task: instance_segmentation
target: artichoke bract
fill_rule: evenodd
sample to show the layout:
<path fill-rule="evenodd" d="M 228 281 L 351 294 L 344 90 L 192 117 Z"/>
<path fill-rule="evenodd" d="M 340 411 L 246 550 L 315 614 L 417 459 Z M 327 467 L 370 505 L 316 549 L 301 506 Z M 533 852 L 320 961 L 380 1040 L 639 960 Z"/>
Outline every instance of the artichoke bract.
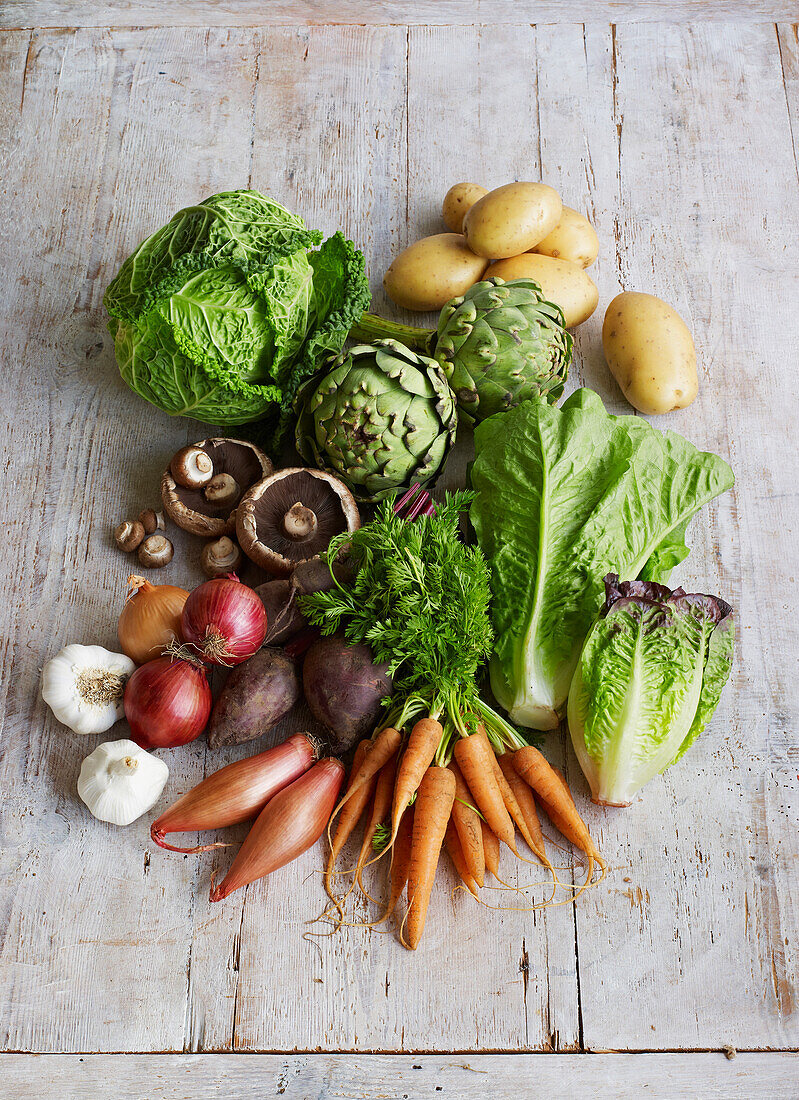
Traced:
<path fill-rule="evenodd" d="M 451 300 L 441 311 L 435 339 L 434 354 L 447 373 L 462 413 L 478 422 L 538 395 L 552 403 L 562 396 L 572 352 L 572 336 L 565 330 L 563 313 L 558 306 L 545 300 L 538 284 L 527 278 L 506 283 L 491 279 L 477 283 L 462 296 Z"/>
<path fill-rule="evenodd" d="M 300 391 L 295 407 L 297 412 L 296 445 L 304 460 L 338 475 L 361 501 L 375 502 L 414 482 L 427 483 L 440 471 L 456 437 L 457 412 L 454 394 L 439 363 L 392 340 L 381 340 L 371 344 L 359 345 L 335 359 L 327 373 L 311 381 Z"/>
<path fill-rule="evenodd" d="M 426 330 L 397 324 L 366 313 L 351 332 L 354 337 L 393 337 L 434 356 L 446 372 L 456 397 L 461 414 L 468 422 L 480 421 L 536 396 L 554 404 L 562 395 L 572 355 L 573 340 L 565 328 L 564 317 L 560 307 L 546 300 L 538 284 L 531 279 L 504 280 L 493 278 L 476 283 L 464 295 L 454 298 L 443 307 L 436 330 Z"/>

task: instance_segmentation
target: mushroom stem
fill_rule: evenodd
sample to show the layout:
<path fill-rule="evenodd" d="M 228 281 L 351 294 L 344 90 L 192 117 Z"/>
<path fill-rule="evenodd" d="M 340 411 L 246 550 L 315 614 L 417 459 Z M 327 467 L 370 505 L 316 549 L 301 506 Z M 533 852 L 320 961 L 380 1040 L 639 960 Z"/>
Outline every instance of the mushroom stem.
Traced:
<path fill-rule="evenodd" d="M 227 507 L 231 508 L 238 500 L 241 494 L 241 488 L 231 474 L 221 473 L 214 476 L 205 487 L 204 492 L 205 499 L 210 503 L 219 508 Z"/>
<path fill-rule="evenodd" d="M 283 520 L 283 527 L 285 536 L 295 541 L 305 540 L 313 536 L 316 531 L 318 524 L 317 517 L 313 510 L 298 501 L 285 513 Z"/>

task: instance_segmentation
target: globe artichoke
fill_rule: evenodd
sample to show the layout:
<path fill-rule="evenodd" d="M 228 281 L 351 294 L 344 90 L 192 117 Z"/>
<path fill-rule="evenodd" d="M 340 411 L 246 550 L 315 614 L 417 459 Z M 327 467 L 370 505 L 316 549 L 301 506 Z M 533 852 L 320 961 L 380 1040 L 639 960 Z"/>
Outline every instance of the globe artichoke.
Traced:
<path fill-rule="evenodd" d="M 415 352 L 394 340 L 379 340 L 373 345 L 359 345 L 337 357 L 326 374 L 307 383 L 299 393 L 295 406 L 298 416 L 295 445 L 305 461 L 333 472 L 344 480 L 360 500 L 374 502 L 415 481 L 425 485 L 440 470 L 455 439 L 457 418 L 456 399 L 438 362 Z"/>
<path fill-rule="evenodd" d="M 393 336 L 432 354 L 445 370 L 456 396 L 462 417 L 470 421 L 479 421 L 537 395 L 553 403 L 562 395 L 572 353 L 572 336 L 565 330 L 563 313 L 558 306 L 545 300 L 539 285 L 529 278 L 509 281 L 493 278 L 475 284 L 463 296 L 454 298 L 441 310 L 437 330 L 418 329 L 389 322 L 366 313 L 350 335 Z"/>

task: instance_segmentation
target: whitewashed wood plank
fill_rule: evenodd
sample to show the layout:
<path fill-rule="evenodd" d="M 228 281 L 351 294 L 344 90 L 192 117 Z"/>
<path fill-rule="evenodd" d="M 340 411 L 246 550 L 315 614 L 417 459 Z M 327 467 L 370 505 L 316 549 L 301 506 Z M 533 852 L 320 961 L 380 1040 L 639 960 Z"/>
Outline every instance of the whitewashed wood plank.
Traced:
<path fill-rule="evenodd" d="M 695 333 L 701 373 L 700 396 L 690 409 L 655 421 L 730 459 L 737 477 L 737 487 L 696 520 L 688 536 L 695 550 L 675 576 L 690 589 L 720 593 L 737 608 L 739 645 L 733 677 L 710 727 L 682 761 L 649 787 L 640 801 L 626 810 L 594 811 L 614 873 L 577 913 L 585 1047 L 591 1049 L 707 1047 L 728 1043 L 757 1047 L 796 1046 L 796 829 L 788 825 L 796 799 L 795 739 L 797 626 L 787 597 L 796 572 L 796 389 L 792 380 L 799 295 L 799 194 L 774 27 L 617 27 L 613 63 L 621 189 L 618 244 L 623 287 L 658 294 L 674 304 Z"/>
<path fill-rule="evenodd" d="M 793 0 L 645 0 L 515 0 L 369 0 L 269 0 L 268 5 L 259 0 L 182 0 L 170 4 L 151 0 L 106 0 L 100 4 L 90 0 L 6 0 L 0 15 L 0 28 L 60 26 L 238 26 L 348 24 L 483 25 L 566 22 L 580 23 L 639 22 L 734 19 L 741 22 L 796 19 Z"/>
<path fill-rule="evenodd" d="M 317 871 L 324 857 L 321 845 L 300 860 L 219 906 L 207 903 L 209 868 L 229 865 L 227 852 L 208 859 L 200 876 L 206 888 L 197 898 L 197 929 L 192 950 L 192 998 L 187 1045 L 189 1049 L 276 1049 L 400 1047 L 402 1024 L 386 1023 L 387 1011 L 395 1012 L 395 969 L 402 953 L 385 937 L 354 930 L 317 946 L 303 938 L 306 922 L 321 913 L 324 895 Z M 364 249 L 371 269 L 383 270 L 405 210 L 395 202 L 405 188 L 405 31 L 397 28 L 279 29 L 256 34 L 258 81 L 255 95 L 251 183 L 303 213 L 308 223 L 331 233 L 340 228 Z M 295 714 L 279 727 L 283 733 L 296 730 L 301 719 Z"/>
<path fill-rule="evenodd" d="M 203 428 L 165 417 L 133 396 L 118 376 L 100 302 L 103 289 L 123 257 L 180 205 L 248 177 L 253 69 L 246 32 L 188 30 L 81 34 L 52 32 L 33 35 L 17 117 L 7 132 L 2 256 L 13 292 L 4 296 L 2 346 L 6 443 L 19 493 L 2 615 L 1 637 L 14 639 L 9 659 L 4 661 L 3 806 L 6 871 L 3 883 L 4 937 L 0 974 L 6 1007 L 2 1044 L 15 1049 L 182 1049 L 191 935 L 193 863 L 159 858 L 157 873 L 149 873 L 147 819 L 124 831 L 93 821 L 74 793 L 79 760 L 103 738 L 80 739 L 61 729 L 37 699 L 38 670 L 45 659 L 67 641 L 115 643 L 115 623 L 132 563 L 111 547 L 109 532 L 122 516 L 157 501 L 160 473 L 174 449 Z M 173 784 L 183 789 L 201 776 L 206 746 L 201 743 L 168 754 Z M 156 578 L 190 585 L 198 579 L 196 546 L 178 537 L 175 561 Z M 126 735 L 121 723 L 112 736 Z"/>
<path fill-rule="evenodd" d="M 6 1100 L 82 1100 L 91 1095 L 106 1096 L 112 1087 L 115 1100 L 213 1100 L 233 1096 L 240 1100 L 277 1094 L 288 1100 L 383 1100 L 398 1097 L 429 1100 L 515 1100 L 519 1097 L 556 1095 L 564 1100 L 638 1100 L 643 1094 L 655 1100 L 719 1100 L 794 1100 L 799 1062 L 796 1053 L 740 1054 L 730 1060 L 720 1053 L 685 1054 L 380 1056 L 326 1055 L 109 1055 L 65 1056 L 3 1055 Z"/>
<path fill-rule="evenodd" d="M 408 213 L 403 247 L 423 235 L 445 231 L 440 208 L 449 186 L 465 179 L 491 188 L 514 179 L 540 178 L 539 102 L 537 28 L 488 26 L 477 28 L 412 28 L 409 35 L 408 111 Z M 479 1048 L 569 1050 L 580 1046 L 573 915 L 568 906 L 545 913 L 497 913 L 467 902 L 457 913 L 457 935 L 466 942 L 448 947 L 451 957 L 444 969 L 464 975 L 459 997 L 475 1005 L 468 1044 L 455 1031 L 448 1037 L 453 1046 L 475 1045 Z M 424 1031 L 436 1031 L 429 1023 L 450 1016 L 448 989 L 409 986 L 402 999 L 410 1017 L 419 1020 L 411 1047 L 430 1050 Z M 455 452 L 451 456 L 438 489 L 461 487 L 474 452 L 472 432 L 461 426 Z M 438 887 L 432 899 L 429 920 L 433 928 L 448 921 L 448 890 Z M 516 866 L 507 852 L 502 872 L 521 884 L 545 877 Z M 476 943 L 493 944 L 476 972 L 469 964 Z M 526 904 L 509 896 L 487 894 L 488 903 L 512 907 Z M 436 316 L 406 313 L 404 320 L 436 326 Z"/>
<path fill-rule="evenodd" d="M 790 119 L 795 162 L 799 173 L 799 25 L 795 24 L 779 24 L 777 30 L 783 81 Z"/>

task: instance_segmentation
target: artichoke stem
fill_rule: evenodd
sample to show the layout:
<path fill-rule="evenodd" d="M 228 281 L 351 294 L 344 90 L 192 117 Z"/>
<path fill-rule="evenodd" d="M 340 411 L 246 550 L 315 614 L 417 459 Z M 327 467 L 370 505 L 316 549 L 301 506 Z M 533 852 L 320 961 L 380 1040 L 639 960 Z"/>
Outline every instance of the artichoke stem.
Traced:
<path fill-rule="evenodd" d="M 393 339 L 409 348 L 429 354 L 431 350 L 431 343 L 436 330 L 405 325 L 384 319 L 374 314 L 364 312 L 360 320 L 353 327 L 350 332 L 350 339 L 370 343 L 375 340 L 382 339 Z"/>

